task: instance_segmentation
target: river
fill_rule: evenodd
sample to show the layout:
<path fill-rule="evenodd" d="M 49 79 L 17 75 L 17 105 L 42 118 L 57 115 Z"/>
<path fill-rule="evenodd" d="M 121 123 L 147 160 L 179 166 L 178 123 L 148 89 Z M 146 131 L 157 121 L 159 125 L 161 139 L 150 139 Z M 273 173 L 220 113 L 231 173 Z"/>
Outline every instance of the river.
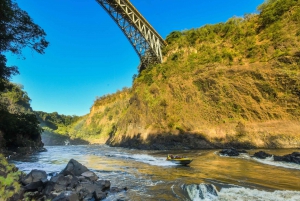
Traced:
<path fill-rule="evenodd" d="M 38 153 L 33 155 L 15 159 L 11 161 L 21 170 L 28 173 L 33 169 L 37 169 L 44 170 L 48 173 L 55 172 L 60 172 L 66 165 L 71 158 L 75 159 L 96 173 L 102 179 L 110 180 L 112 186 L 123 187 L 127 187 L 128 190 L 117 194 L 111 195 L 104 200 L 107 201 L 122 200 L 145 201 L 153 201 L 164 200 L 169 201 L 177 200 L 181 201 L 191 200 L 190 196 L 184 189 L 184 185 L 205 183 L 214 185 L 218 191 L 218 197 L 212 196 L 207 196 L 203 199 L 198 196 L 192 197 L 192 200 L 223 200 L 234 201 L 238 200 L 273 201 L 300 200 L 300 165 L 281 162 L 275 162 L 270 158 L 263 160 L 259 160 L 249 156 L 260 150 L 249 150 L 247 154 L 243 154 L 237 157 L 226 157 L 218 155 L 218 150 L 211 150 L 153 151 L 149 151 L 111 147 L 104 145 L 85 145 L 83 146 L 46 146 L 47 152 Z M 165 160 L 168 153 L 185 155 L 194 159 L 192 163 L 188 166 L 179 166 Z M 265 152 L 277 155 L 284 155 L 300 150 L 283 149 L 285 150 L 264 150 Z"/>

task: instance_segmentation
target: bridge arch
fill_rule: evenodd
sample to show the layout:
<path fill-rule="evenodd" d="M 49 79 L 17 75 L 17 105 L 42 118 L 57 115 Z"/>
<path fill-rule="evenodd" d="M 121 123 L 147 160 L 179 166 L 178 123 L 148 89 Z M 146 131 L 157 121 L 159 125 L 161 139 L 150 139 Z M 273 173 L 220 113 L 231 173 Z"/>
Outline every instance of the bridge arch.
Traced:
<path fill-rule="evenodd" d="M 166 42 L 150 24 L 128 0 L 96 0 L 104 9 L 111 17 L 119 27 L 125 35 L 131 44 L 138 55 L 140 59 L 139 72 L 145 69 L 149 64 L 154 63 L 162 63 L 163 60 L 161 51 L 162 47 L 166 45 Z"/>

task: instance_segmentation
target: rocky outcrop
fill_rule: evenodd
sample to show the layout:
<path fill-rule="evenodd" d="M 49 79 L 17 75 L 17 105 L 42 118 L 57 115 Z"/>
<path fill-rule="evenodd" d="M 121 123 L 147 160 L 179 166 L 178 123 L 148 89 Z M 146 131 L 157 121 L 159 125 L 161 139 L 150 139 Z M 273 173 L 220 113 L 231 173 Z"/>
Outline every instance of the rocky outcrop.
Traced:
<path fill-rule="evenodd" d="M 266 159 L 267 157 L 271 157 L 272 155 L 267 153 L 263 151 L 258 151 L 260 152 L 257 152 L 252 156 L 260 159 Z"/>
<path fill-rule="evenodd" d="M 281 161 L 285 162 L 292 163 L 300 164 L 300 152 L 293 152 L 293 153 L 281 156 L 273 155 L 267 153 L 262 151 L 258 151 L 260 152 L 256 152 L 252 157 L 255 157 L 261 159 L 267 159 L 265 158 L 273 156 L 274 161 Z"/>
<path fill-rule="evenodd" d="M 283 156 L 275 156 L 274 154 L 274 161 L 282 161 L 292 163 L 300 164 L 300 152 L 293 152 L 292 154 L 288 154 Z"/>
<path fill-rule="evenodd" d="M 234 148 L 227 148 L 229 149 L 224 149 L 220 151 L 219 150 L 219 154 L 226 156 L 239 156 L 241 152 L 242 153 L 248 153 L 244 150 L 238 150 Z"/>
<path fill-rule="evenodd" d="M 47 175 L 46 172 L 39 170 L 33 170 L 22 179 L 21 180 L 22 188 L 22 192 L 30 199 L 41 200 L 45 200 L 50 199 L 54 201 L 75 201 L 80 200 L 84 201 L 91 200 L 103 200 L 110 194 L 118 193 L 128 189 L 126 188 L 111 187 L 111 183 L 107 180 L 103 180 L 99 179 L 97 175 L 86 167 L 77 161 L 72 158 L 68 163 L 66 167 L 58 174 L 54 174 L 52 173 Z M 53 176 L 48 180 L 48 177 L 51 175 Z"/>

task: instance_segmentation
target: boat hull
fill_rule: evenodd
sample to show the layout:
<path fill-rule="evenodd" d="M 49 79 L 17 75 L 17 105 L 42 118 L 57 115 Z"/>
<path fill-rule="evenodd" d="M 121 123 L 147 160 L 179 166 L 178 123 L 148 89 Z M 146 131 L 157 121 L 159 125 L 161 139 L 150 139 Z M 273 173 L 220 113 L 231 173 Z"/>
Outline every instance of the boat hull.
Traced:
<path fill-rule="evenodd" d="M 175 159 L 168 159 L 166 160 L 176 164 L 181 165 L 187 165 L 192 162 L 192 159 L 177 159 L 179 160 Z"/>

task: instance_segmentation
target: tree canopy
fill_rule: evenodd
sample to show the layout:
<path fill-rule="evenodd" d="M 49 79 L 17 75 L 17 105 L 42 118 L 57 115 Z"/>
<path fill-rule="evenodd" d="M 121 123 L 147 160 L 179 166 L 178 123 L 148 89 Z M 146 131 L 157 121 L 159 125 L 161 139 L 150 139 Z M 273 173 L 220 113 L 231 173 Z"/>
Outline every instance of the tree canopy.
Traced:
<path fill-rule="evenodd" d="M 0 0 L 0 91 L 3 91 L 5 85 L 12 75 L 19 73 L 16 66 L 9 67 L 5 65 L 7 61 L 4 52 L 10 52 L 14 54 L 21 54 L 23 48 L 27 47 L 31 48 L 37 52 L 43 54 L 49 43 L 45 38 L 46 34 L 44 30 L 39 26 L 33 22 L 33 19 L 29 16 L 27 12 L 19 8 L 18 4 L 14 1 L 10 0 Z"/>
<path fill-rule="evenodd" d="M 19 110 L 10 110 L 9 105 L 17 104 L 23 107 L 31 108 L 29 104 L 30 99 L 20 86 L 16 85 L 12 85 L 9 81 L 12 75 L 19 74 L 17 66 L 7 66 L 7 60 L 5 54 L 6 53 L 10 52 L 21 56 L 23 48 L 28 47 L 41 54 L 43 54 L 49 43 L 45 38 L 47 33 L 38 25 L 34 23 L 32 18 L 28 14 L 27 12 L 19 8 L 18 4 L 13 0 L 0 0 L 0 97 L 0 136 L 1 146 L 11 147 L 22 146 L 41 146 L 42 144 L 40 134 L 42 130 L 39 125 L 38 119 L 35 114 L 26 112 Z"/>

